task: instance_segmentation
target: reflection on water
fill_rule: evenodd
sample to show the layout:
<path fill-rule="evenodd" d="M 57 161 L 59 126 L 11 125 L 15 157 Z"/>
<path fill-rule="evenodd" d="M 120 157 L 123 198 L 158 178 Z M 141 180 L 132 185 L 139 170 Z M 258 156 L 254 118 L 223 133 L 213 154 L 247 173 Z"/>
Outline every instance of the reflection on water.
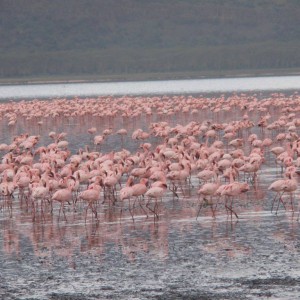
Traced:
<path fill-rule="evenodd" d="M 110 209 L 101 211 L 99 223 L 90 221 L 84 224 L 81 212 L 69 212 L 68 222 L 57 222 L 57 216 L 46 215 L 46 220 L 38 217 L 34 223 L 30 212 L 18 211 L 14 207 L 13 212 L 13 218 L 7 218 L 3 212 L 0 221 L 1 227 L 0 238 L 1 252 L 5 257 L 10 256 L 15 259 L 31 254 L 37 257 L 45 259 L 45 262 L 50 262 L 53 255 L 63 258 L 70 262 L 70 266 L 75 263 L 73 259 L 79 252 L 83 255 L 96 256 L 103 259 L 111 254 L 107 251 L 113 247 L 123 255 L 128 261 L 134 261 L 136 257 L 142 255 L 154 259 L 167 260 L 171 251 L 173 255 L 177 247 L 183 247 L 182 251 L 190 244 L 193 248 L 196 244 L 198 251 L 213 254 L 221 257 L 226 256 L 233 258 L 243 255 L 252 255 L 255 240 L 262 233 L 264 238 L 285 244 L 289 250 L 295 251 L 293 244 L 298 238 L 299 223 L 296 219 L 296 214 L 280 212 L 278 217 L 274 217 L 267 209 L 265 203 L 258 199 L 253 199 L 251 207 L 240 204 L 239 209 L 240 221 L 230 221 L 224 211 L 220 210 L 215 220 L 211 218 L 210 210 L 206 210 L 202 216 L 195 220 L 196 211 L 193 205 L 195 199 L 183 200 L 173 200 L 170 193 L 169 198 L 164 200 L 163 209 L 169 211 L 158 221 L 154 222 L 151 216 L 147 219 L 145 215 L 140 215 L 136 211 L 135 222 L 132 221 L 128 210 L 120 220 L 118 207 L 113 213 Z M 249 196 L 254 198 L 255 191 Z"/>

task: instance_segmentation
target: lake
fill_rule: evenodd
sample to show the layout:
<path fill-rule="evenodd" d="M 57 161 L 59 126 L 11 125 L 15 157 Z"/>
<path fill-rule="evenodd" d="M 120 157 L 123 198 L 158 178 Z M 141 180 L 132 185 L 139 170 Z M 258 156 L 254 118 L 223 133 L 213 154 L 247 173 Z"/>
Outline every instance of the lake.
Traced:
<path fill-rule="evenodd" d="M 120 201 L 111 207 L 106 201 L 102 192 L 98 210 L 99 222 L 94 220 L 90 211 L 85 223 L 85 203 L 79 201 L 75 211 L 71 205 L 66 205 L 67 221 L 59 220 L 59 204 L 54 204 L 53 215 L 47 206 L 44 219 L 40 208 L 34 220 L 30 202 L 15 193 L 10 214 L 5 196 L 0 196 L 0 299 L 41 299 L 45 300 L 112 299 L 267 299 L 295 299 L 300 293 L 300 273 L 299 256 L 300 248 L 298 210 L 299 188 L 295 194 L 295 212 L 291 208 L 290 195 L 284 195 L 285 209 L 281 204 L 277 214 L 270 212 L 275 193 L 268 190 L 270 184 L 283 176 L 281 169 L 275 162 L 275 158 L 266 147 L 264 162 L 255 181 L 241 172 L 239 180 L 249 182 L 250 190 L 236 199 L 234 205 L 240 219 L 230 218 L 221 200 L 216 211 L 216 218 L 212 218 L 210 205 L 205 204 L 196 220 L 199 201 L 197 191 L 203 183 L 196 176 L 199 170 L 193 172 L 190 184 L 186 182 L 174 192 L 168 180 L 169 188 L 159 204 L 159 217 L 156 221 L 151 213 L 148 218 L 140 206 L 135 208 L 134 223 L 126 202 L 122 214 Z M 139 82 L 24 85 L 0 86 L 0 94 L 4 102 L 10 99 L 24 98 L 63 97 L 98 95 L 186 94 L 186 97 L 153 97 L 135 97 L 131 98 L 133 108 L 137 110 L 142 106 L 141 98 L 147 104 L 167 105 L 167 110 L 153 109 L 153 113 L 146 115 L 144 111 L 132 116 L 123 116 L 122 106 L 128 97 L 118 99 L 102 97 L 91 99 L 68 101 L 57 100 L 62 111 L 56 116 L 30 115 L 42 103 L 48 105 L 53 101 L 25 101 L 5 103 L 8 108 L 2 110 L 2 118 L 0 124 L 1 142 L 12 143 L 14 137 L 26 132 L 41 136 L 37 147 L 53 143 L 49 131 L 65 132 L 70 151 L 74 154 L 87 145 L 91 151 L 101 150 L 102 155 L 111 151 L 117 152 L 124 148 L 132 153 L 141 152 L 140 144 L 150 142 L 154 149 L 166 140 L 162 137 L 153 135 L 147 140 L 132 140 L 132 134 L 138 127 L 150 132 L 149 124 L 165 122 L 174 129 L 178 124 L 186 125 L 194 121 L 201 123 L 210 118 L 209 122 L 228 123 L 241 120 L 246 112 L 254 125 L 239 132 L 239 137 L 245 141 L 244 152 L 248 155 L 252 149 L 247 137 L 254 132 L 260 139 L 271 138 L 274 142 L 273 146 L 283 145 L 283 141 L 275 141 L 276 134 L 285 132 L 286 127 L 282 126 L 272 131 L 257 126 L 262 118 L 270 115 L 269 123 L 277 121 L 282 114 L 288 118 L 288 113 L 295 111 L 295 120 L 300 118 L 296 105 L 300 101 L 296 92 L 300 84 L 300 76 L 275 77 Z M 228 105 L 221 93 L 231 93 L 228 98 L 238 99 L 237 104 L 243 99 L 257 104 L 253 110 L 246 111 L 243 106 L 233 105 L 230 110 L 212 110 L 213 106 L 223 102 L 223 107 Z M 266 100 L 260 92 L 284 91 L 295 91 L 291 96 L 274 95 L 269 98 L 284 98 L 288 104 L 260 106 Z M 86 134 L 93 126 L 100 134 L 109 128 L 112 132 L 99 149 L 94 144 L 92 135 Z M 117 112 L 115 116 L 93 115 L 94 110 L 103 113 L 103 106 L 96 110 L 99 103 L 114 108 Z M 214 96 L 202 97 L 206 104 L 193 109 L 198 102 L 187 94 L 214 93 Z M 67 114 L 63 112 L 72 112 L 80 102 L 79 111 L 90 102 L 89 110 L 84 116 Z M 220 129 L 218 138 L 224 142 L 224 153 L 229 154 L 232 150 L 224 136 L 225 131 Z M 202 134 L 194 138 L 202 144 L 213 143 Z M 129 134 L 122 140 L 115 132 L 124 127 Z M 9 115 L 17 113 L 15 125 L 8 126 Z M 185 101 L 178 111 L 175 103 L 181 99 Z M 245 95 L 231 97 L 234 92 L 245 92 Z M 121 183 L 124 188 L 127 179 L 125 175 Z M 257 92 L 261 101 L 255 101 Z M 117 198 L 121 191 L 117 186 Z M 47 111 L 44 105 L 42 111 Z M 298 126 L 296 132 L 300 134 Z"/>
<path fill-rule="evenodd" d="M 256 77 L 234 78 L 206 79 L 182 80 L 146 81 L 126 82 L 111 82 L 77 83 L 41 84 L 15 85 L 4 85 L 0 86 L 0 99 L 29 98 L 71 97 L 76 96 L 80 97 L 102 95 L 144 95 L 167 94 L 188 94 L 211 93 L 218 92 L 225 93 L 229 92 L 264 91 L 271 91 L 295 90 L 300 87 L 300 76 L 271 76 L 269 77 Z"/>

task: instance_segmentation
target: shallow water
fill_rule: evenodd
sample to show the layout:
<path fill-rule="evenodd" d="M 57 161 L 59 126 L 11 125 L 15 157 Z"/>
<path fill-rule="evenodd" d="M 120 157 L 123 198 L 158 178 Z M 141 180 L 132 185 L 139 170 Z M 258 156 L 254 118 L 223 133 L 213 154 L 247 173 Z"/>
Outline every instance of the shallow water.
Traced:
<path fill-rule="evenodd" d="M 58 206 L 54 206 L 54 215 L 46 214 L 45 220 L 39 215 L 33 223 L 31 212 L 16 197 L 13 201 L 12 219 L 4 208 L 0 213 L 0 299 L 258 299 L 295 299 L 295 295 L 300 295 L 300 272 L 299 255 L 300 247 L 298 213 L 298 208 L 292 212 L 288 196 L 285 197 L 287 211 L 280 207 L 277 216 L 269 211 L 274 194 L 266 190 L 272 181 L 282 176 L 280 168 L 274 166 L 274 157 L 266 155 L 267 159 L 255 183 L 249 182 L 251 188 L 249 192 L 236 200 L 234 207 L 239 216 L 238 220 L 229 217 L 221 202 L 214 220 L 209 206 L 204 207 L 196 220 L 198 208 L 196 191 L 199 184 L 197 179 L 192 177 L 193 188 L 186 184 L 183 189 L 177 191 L 179 199 L 169 189 L 159 206 L 159 219 L 155 221 L 150 212 L 148 219 L 142 209 L 136 208 L 133 222 L 127 206 L 120 218 L 120 204 L 110 208 L 107 203 L 102 205 L 99 214 L 99 223 L 95 222 L 90 213 L 85 225 L 84 218 L 84 207 L 80 204 L 76 213 L 67 207 L 67 222 L 58 219 Z M 131 140 L 130 134 L 137 126 L 147 129 L 149 123 L 159 120 L 159 116 L 151 116 L 147 119 L 139 118 L 128 120 L 107 118 L 100 121 L 96 118 L 59 120 L 36 127 L 26 120 L 18 120 L 17 126 L 8 130 L 3 123 L 1 128 L 3 141 L 8 141 L 13 136 L 27 131 L 32 134 L 41 134 L 41 144 L 51 143 L 46 133 L 51 130 L 67 132 L 72 151 L 87 144 L 91 145 L 91 139 L 86 133 L 88 127 L 96 126 L 100 130 L 110 127 L 114 131 L 124 127 L 129 133 L 122 146 L 119 136 L 109 136 L 107 144 L 102 147 L 101 151 L 119 150 L 124 147 L 134 151 L 140 146 Z M 199 112 L 197 116 L 184 114 L 166 118 L 170 124 L 186 123 L 196 117 L 200 120 L 207 118 L 206 112 Z M 252 130 L 259 133 L 258 128 Z M 295 200 L 299 197 L 298 191 Z"/>
<path fill-rule="evenodd" d="M 32 223 L 29 218 L 14 210 L 14 219 L 1 218 L 0 264 L 2 267 L 0 289 L 0 295 L 5 299 L 139 299 L 240 299 L 241 295 L 247 299 L 267 298 L 276 299 L 291 299 L 300 292 L 299 279 L 300 274 L 299 259 L 300 244 L 299 237 L 299 225 L 292 213 L 281 210 L 277 217 L 270 213 L 269 209 L 263 209 L 264 204 L 256 200 L 242 214 L 243 206 L 239 207 L 239 221 L 231 221 L 222 209 L 217 212 L 217 217 L 214 221 L 206 208 L 196 222 L 194 209 L 189 206 L 190 200 L 172 200 L 170 195 L 164 199 L 163 205 L 169 207 L 168 213 L 162 212 L 160 220 L 154 223 L 151 217 L 146 219 L 144 215 L 136 216 L 134 224 L 127 211 L 121 220 L 104 209 L 101 214 L 99 224 L 89 222 L 85 225 L 81 218 L 68 214 L 68 222 L 57 222 L 56 218 L 42 222 Z"/>

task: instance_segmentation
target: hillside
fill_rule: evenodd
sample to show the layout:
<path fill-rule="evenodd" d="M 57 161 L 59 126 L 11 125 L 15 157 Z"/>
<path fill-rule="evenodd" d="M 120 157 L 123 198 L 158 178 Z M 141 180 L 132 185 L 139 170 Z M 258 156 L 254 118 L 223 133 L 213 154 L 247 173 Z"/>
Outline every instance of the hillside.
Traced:
<path fill-rule="evenodd" d="M 43 76 L 99 75 L 108 77 L 115 74 L 162 73 L 185 72 L 186 74 L 198 72 L 220 72 L 236 70 L 285 69 L 300 69 L 300 0 L 171 0 L 63 0 L 0 0 L 0 78 Z"/>

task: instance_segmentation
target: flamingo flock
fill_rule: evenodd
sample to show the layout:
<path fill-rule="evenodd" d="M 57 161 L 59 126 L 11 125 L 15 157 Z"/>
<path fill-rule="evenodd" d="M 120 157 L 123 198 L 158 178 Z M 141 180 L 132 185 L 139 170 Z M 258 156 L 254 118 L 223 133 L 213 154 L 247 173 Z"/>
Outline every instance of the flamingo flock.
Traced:
<path fill-rule="evenodd" d="M 0 119 L 5 140 L 0 146 L 1 157 L 0 172 L 0 209 L 10 217 L 14 217 L 13 207 L 17 206 L 31 215 L 33 221 L 58 214 L 58 220 L 68 221 L 70 214 L 82 214 L 86 223 L 88 218 L 98 221 L 104 209 L 119 214 L 121 222 L 123 210 L 128 210 L 133 223 L 138 213 L 146 218 L 152 215 L 155 221 L 167 213 L 168 208 L 164 204 L 166 198 L 185 203 L 192 200 L 190 211 L 196 218 L 209 212 L 214 219 L 220 214 L 226 214 L 230 220 L 239 218 L 239 209 L 248 201 L 256 201 L 245 197 L 255 194 L 266 169 L 274 168 L 274 180 L 266 190 L 265 201 L 269 194 L 273 199 L 269 209 L 277 215 L 281 204 L 285 210 L 297 211 L 298 176 L 300 168 L 300 139 L 298 135 L 300 124 L 300 96 L 296 93 L 289 95 L 274 93 L 269 95 L 245 94 L 214 97 L 206 96 L 109 97 L 18 101 L 11 101 L 0 104 Z"/>

